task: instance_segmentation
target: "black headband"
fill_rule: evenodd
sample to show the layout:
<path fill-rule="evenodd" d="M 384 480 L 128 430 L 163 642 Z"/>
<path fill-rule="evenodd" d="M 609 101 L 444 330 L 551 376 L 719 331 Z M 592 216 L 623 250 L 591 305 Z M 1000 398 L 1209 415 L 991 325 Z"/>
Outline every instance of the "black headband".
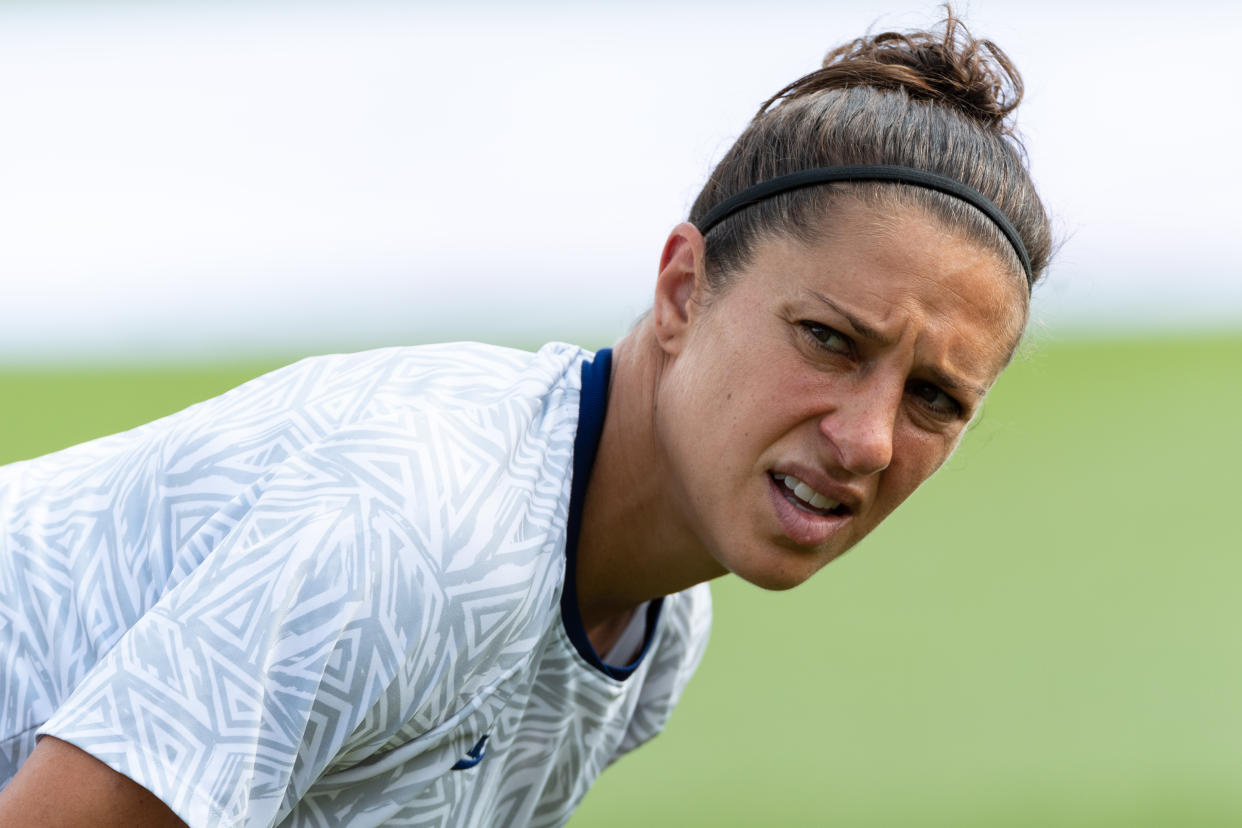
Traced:
<path fill-rule="evenodd" d="M 984 213 L 1004 234 L 1016 253 L 1025 272 L 1029 289 L 1033 281 L 1033 273 L 1027 252 L 1020 236 L 1003 212 L 979 191 L 954 179 L 911 167 L 892 165 L 850 165 L 816 168 L 779 176 L 752 186 L 724 200 L 708 211 L 695 225 L 705 235 L 720 221 L 750 205 L 781 193 L 818 184 L 843 181 L 890 181 L 910 184 L 935 190 L 954 196 L 971 204 Z"/>

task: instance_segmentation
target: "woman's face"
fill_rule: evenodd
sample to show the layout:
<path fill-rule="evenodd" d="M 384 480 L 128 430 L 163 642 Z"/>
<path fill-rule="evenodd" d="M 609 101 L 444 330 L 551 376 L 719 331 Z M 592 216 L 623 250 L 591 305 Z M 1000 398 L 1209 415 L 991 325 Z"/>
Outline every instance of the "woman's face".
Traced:
<path fill-rule="evenodd" d="M 720 294 L 710 295 L 702 280 L 701 240 L 670 244 L 661 281 L 681 262 L 697 272 L 682 285 L 681 315 L 657 312 L 665 361 L 657 392 L 656 427 L 661 449 L 669 461 L 669 493 L 698 541 L 719 566 L 761 586 L 778 589 L 795 586 L 867 535 L 949 457 L 1010 355 L 1025 322 L 1025 288 L 992 253 L 946 232 L 937 222 L 914 210 L 882 215 L 859 203 L 833 207 L 830 232 L 811 245 L 781 237 L 760 242 L 749 265 Z"/>

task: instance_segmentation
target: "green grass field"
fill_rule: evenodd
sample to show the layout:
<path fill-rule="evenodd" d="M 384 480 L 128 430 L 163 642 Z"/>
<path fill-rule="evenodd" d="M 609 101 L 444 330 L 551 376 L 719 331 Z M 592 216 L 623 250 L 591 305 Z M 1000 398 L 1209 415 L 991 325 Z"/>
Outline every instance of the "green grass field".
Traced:
<path fill-rule="evenodd" d="M 1242 530 L 1234 510 L 1242 492 L 1242 338 L 1042 345 L 1010 369 L 956 458 L 870 539 L 798 591 L 774 595 L 728 579 L 715 584 L 716 624 L 707 657 L 665 734 L 605 773 L 572 826 L 1078 826 L 1242 826 Z M 202 370 L 0 372 L 0 462 L 27 457 L 151 419 L 223 390 L 277 363 L 269 362 Z"/>

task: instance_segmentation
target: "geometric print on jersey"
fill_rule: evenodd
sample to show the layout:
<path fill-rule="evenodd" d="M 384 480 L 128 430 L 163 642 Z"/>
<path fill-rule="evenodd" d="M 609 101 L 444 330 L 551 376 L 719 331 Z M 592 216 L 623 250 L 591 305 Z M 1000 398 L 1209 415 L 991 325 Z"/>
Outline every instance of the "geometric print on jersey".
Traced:
<path fill-rule="evenodd" d="M 558 612 L 582 351 L 556 344 L 535 354 L 459 344 L 307 359 L 154 424 L 0 470 L 0 785 L 32 750 L 35 729 L 76 744 L 154 792 L 191 825 L 562 825 L 603 766 L 659 730 L 703 651 L 709 615 L 706 588 L 669 597 L 648 658 L 630 682 L 615 682 L 586 669 L 567 639 Z M 487 757 L 476 768 L 449 771 L 487 733 Z"/>

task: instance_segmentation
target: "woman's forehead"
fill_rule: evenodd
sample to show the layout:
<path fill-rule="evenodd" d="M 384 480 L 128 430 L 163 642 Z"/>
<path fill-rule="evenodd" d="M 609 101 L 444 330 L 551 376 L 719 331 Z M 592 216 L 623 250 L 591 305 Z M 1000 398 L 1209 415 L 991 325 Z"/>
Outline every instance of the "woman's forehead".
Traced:
<path fill-rule="evenodd" d="M 812 222 L 802 240 L 811 244 L 823 240 L 835 240 L 842 246 L 874 239 L 882 243 L 917 236 L 927 248 L 949 246 L 991 257 L 998 275 L 1008 275 L 1016 288 L 1013 304 L 1022 309 L 1024 318 L 1029 305 L 1030 287 L 1010 245 L 1001 237 L 982 239 L 974 237 L 969 229 L 957 225 L 919 197 L 928 195 L 927 191 L 917 190 L 890 185 L 839 194 L 826 201 L 818 220 Z"/>

